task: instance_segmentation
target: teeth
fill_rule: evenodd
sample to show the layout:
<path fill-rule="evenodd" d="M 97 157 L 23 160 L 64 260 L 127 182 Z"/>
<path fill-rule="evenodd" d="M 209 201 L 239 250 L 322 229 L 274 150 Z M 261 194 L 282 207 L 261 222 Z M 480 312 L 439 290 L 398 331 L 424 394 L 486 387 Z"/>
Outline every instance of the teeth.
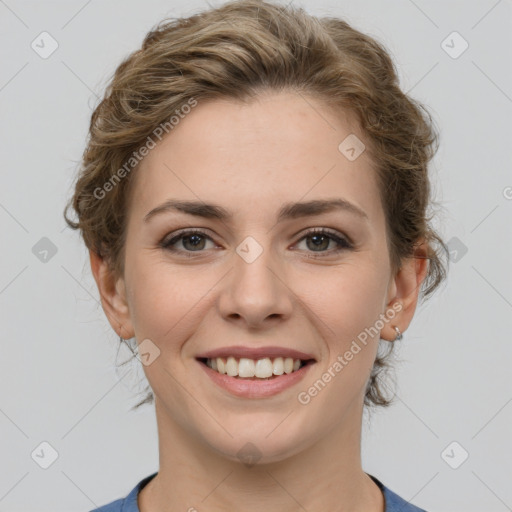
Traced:
<path fill-rule="evenodd" d="M 237 376 L 238 374 L 238 364 L 235 358 L 233 357 L 228 357 L 227 362 L 225 367 L 226 371 L 226 373 L 230 376 Z"/>
<path fill-rule="evenodd" d="M 282 375 L 284 372 L 284 363 L 283 358 L 280 357 L 273 360 L 273 374 L 276 375 Z"/>
<path fill-rule="evenodd" d="M 291 373 L 293 370 L 293 359 L 289 358 L 285 358 L 287 359 L 284 359 L 284 372 L 287 374 Z"/>
<path fill-rule="evenodd" d="M 270 358 L 263 358 L 265 359 L 260 359 L 256 361 L 255 367 L 255 371 L 254 376 L 260 378 L 267 378 L 273 376 L 273 366 Z M 299 364 L 300 366 L 300 359 Z M 238 375 L 242 376 L 241 374 Z"/>
<path fill-rule="evenodd" d="M 245 358 L 241 358 L 238 364 L 238 376 L 243 377 L 251 377 L 255 376 L 255 364 L 253 360 Z"/>
<path fill-rule="evenodd" d="M 241 357 L 238 361 L 235 357 L 231 356 L 226 359 L 222 358 L 207 359 L 206 364 L 211 368 L 221 374 L 226 374 L 233 377 L 248 378 L 256 377 L 264 379 L 272 377 L 274 375 L 278 376 L 284 373 L 288 374 L 300 369 L 301 363 L 300 359 L 278 357 L 273 359 L 269 358 L 264 358 L 256 360 Z"/>

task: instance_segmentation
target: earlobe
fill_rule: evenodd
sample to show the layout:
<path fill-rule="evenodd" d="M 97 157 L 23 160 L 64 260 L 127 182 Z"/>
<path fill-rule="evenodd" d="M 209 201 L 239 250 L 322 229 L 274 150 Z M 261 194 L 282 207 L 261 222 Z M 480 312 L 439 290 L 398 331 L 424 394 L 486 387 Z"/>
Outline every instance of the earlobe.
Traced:
<path fill-rule="evenodd" d="M 134 336 L 129 309 L 126 297 L 126 289 L 123 277 L 115 277 L 106 260 L 93 251 L 89 250 L 91 269 L 98 288 L 103 309 L 111 326 L 119 336 L 128 339 Z"/>

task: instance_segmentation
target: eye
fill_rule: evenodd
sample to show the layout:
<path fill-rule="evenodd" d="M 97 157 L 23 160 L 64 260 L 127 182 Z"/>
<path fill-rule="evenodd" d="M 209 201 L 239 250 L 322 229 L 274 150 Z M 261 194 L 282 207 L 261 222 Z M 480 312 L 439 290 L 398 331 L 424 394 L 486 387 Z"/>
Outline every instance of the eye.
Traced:
<path fill-rule="evenodd" d="M 213 242 L 211 238 L 207 235 L 205 231 L 198 229 L 192 229 L 194 230 L 183 231 L 170 239 L 162 241 L 160 244 L 161 247 L 167 250 L 178 253 L 184 253 L 193 257 L 193 255 L 186 253 L 195 252 L 201 252 L 205 245 L 204 241 L 207 239 Z M 185 250 L 178 249 L 174 246 L 181 240 Z"/>
<path fill-rule="evenodd" d="M 353 249 L 353 244 L 344 237 L 340 236 L 335 232 L 322 228 L 316 228 L 307 232 L 299 241 L 306 240 L 306 247 L 314 253 L 323 253 L 317 256 L 316 254 L 312 257 L 321 257 L 326 253 L 328 254 L 337 253 L 344 250 L 349 250 Z M 334 242 L 335 248 L 331 250 L 321 250 L 328 248 L 331 242 Z M 311 243 L 307 243 L 307 239 L 311 239 Z"/>
<path fill-rule="evenodd" d="M 316 228 L 306 232 L 299 241 L 311 239 L 311 243 L 306 243 L 307 249 L 314 253 L 322 253 L 318 255 L 313 255 L 313 257 L 321 257 L 325 254 L 330 254 L 353 249 L 353 244 L 346 238 L 330 230 L 323 228 Z M 197 229 L 181 231 L 177 234 L 168 240 L 162 241 L 159 245 L 163 248 L 172 252 L 185 254 L 188 257 L 195 257 L 194 252 L 199 253 L 206 249 L 205 245 L 207 240 L 213 242 L 212 238 L 203 230 L 196 228 Z M 323 250 L 328 248 L 332 242 L 336 248 L 329 250 Z M 182 245 L 182 249 L 175 247 L 179 241 Z"/>

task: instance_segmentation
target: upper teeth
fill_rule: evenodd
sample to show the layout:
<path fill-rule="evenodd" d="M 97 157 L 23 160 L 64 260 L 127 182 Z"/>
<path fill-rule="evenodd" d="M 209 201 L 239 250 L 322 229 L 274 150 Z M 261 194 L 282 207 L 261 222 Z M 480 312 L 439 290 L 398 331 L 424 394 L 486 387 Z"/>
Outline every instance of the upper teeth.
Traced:
<path fill-rule="evenodd" d="M 273 375 L 281 375 L 284 373 L 288 374 L 299 369 L 301 364 L 301 360 L 288 357 L 287 358 L 279 357 L 273 359 L 267 358 L 269 357 L 256 360 L 241 357 L 238 361 L 235 357 L 231 356 L 226 359 L 222 358 L 207 359 L 207 365 L 214 370 L 222 374 L 226 374 L 230 376 L 267 378 Z"/>

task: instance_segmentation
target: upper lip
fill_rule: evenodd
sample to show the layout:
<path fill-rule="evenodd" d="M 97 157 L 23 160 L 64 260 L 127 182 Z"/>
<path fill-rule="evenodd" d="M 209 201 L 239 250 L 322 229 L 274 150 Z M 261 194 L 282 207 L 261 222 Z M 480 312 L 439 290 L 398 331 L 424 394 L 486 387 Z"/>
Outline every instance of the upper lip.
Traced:
<path fill-rule="evenodd" d="M 197 355 L 196 358 L 201 359 L 199 358 L 213 359 L 218 357 L 222 357 L 226 358 L 232 356 L 236 358 L 261 359 L 268 357 L 271 358 L 281 357 L 305 360 L 315 359 L 313 355 L 293 349 L 276 346 L 271 346 L 252 348 L 238 345 L 234 346 L 224 347 L 205 352 Z"/>

